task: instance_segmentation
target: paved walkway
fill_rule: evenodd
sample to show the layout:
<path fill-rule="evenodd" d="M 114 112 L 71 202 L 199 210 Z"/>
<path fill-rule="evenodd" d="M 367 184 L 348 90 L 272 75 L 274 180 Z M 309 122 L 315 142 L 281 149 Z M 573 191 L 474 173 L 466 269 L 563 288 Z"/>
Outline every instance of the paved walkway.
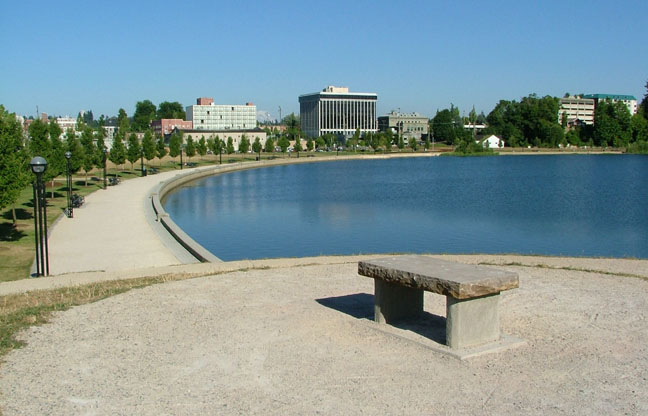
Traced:
<path fill-rule="evenodd" d="M 181 171 L 171 171 L 145 177 L 128 180 L 104 190 L 97 191 L 87 196 L 83 206 L 74 210 L 74 218 L 62 217 L 53 228 L 49 238 L 50 274 L 55 275 L 77 272 L 94 271 L 112 271 L 157 266 L 167 266 L 181 263 L 176 257 L 163 243 L 148 222 L 146 215 L 146 204 L 151 204 L 146 194 L 158 183 L 176 175 Z"/>

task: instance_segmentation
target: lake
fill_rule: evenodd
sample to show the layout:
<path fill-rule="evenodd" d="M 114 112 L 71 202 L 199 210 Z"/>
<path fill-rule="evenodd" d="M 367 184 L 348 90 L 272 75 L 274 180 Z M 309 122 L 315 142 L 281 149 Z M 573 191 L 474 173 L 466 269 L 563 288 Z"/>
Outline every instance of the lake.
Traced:
<path fill-rule="evenodd" d="M 226 260 L 379 253 L 511 253 L 544 255 L 648 258 L 648 157 L 640 155 L 535 155 L 529 156 L 404 158 L 325 162 L 280 166 L 234 172 L 197 180 L 170 193 L 163 202 L 171 218 L 189 235 L 219 258 Z"/>

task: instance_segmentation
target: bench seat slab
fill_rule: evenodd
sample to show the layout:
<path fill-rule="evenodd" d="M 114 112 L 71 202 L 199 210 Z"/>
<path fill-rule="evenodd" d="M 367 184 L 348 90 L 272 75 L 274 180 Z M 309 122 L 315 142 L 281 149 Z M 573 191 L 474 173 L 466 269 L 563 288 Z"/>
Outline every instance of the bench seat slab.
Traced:
<path fill-rule="evenodd" d="M 363 276 L 386 281 L 405 286 L 432 292 L 452 297 L 456 299 L 465 299 L 492 294 L 519 287 L 518 275 L 512 272 L 480 266 L 447 261 L 425 256 L 415 255 L 405 255 L 362 261 L 358 265 L 358 273 Z"/>

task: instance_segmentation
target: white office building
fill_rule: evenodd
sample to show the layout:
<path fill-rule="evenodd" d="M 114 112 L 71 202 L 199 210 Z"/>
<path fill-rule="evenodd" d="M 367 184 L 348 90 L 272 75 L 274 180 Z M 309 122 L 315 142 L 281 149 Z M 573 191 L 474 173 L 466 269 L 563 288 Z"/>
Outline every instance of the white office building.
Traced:
<path fill-rule="evenodd" d="M 575 96 L 565 97 L 560 99 L 560 106 L 558 116 L 558 121 L 562 123 L 563 114 L 566 114 L 567 122 L 569 126 L 573 126 L 581 124 L 592 125 L 594 124 L 595 103 L 594 99 Z"/>
<path fill-rule="evenodd" d="M 193 121 L 193 130 L 208 130 L 212 131 L 219 130 L 248 130 L 255 129 L 257 125 L 256 105 L 249 103 L 242 105 L 215 105 L 212 98 L 198 98 L 196 105 L 186 107 L 186 121 Z"/>
<path fill-rule="evenodd" d="M 330 133 L 338 136 L 351 137 L 358 128 L 361 133 L 377 131 L 376 105 L 377 101 L 377 93 L 350 93 L 347 87 L 339 87 L 329 86 L 321 92 L 299 95 L 301 128 L 308 137 L 317 137 Z"/>
<path fill-rule="evenodd" d="M 629 95 L 607 94 L 587 94 L 582 97 L 588 99 L 593 99 L 597 105 L 599 101 L 608 100 L 613 103 L 617 102 L 621 102 L 626 105 L 631 115 L 636 114 L 638 109 L 636 97 Z"/>

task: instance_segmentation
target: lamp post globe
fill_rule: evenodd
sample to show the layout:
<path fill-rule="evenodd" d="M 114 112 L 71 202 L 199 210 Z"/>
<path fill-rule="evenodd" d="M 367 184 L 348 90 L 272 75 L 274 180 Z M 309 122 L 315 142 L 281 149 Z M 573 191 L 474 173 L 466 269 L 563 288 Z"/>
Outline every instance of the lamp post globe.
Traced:
<path fill-rule="evenodd" d="M 45 171 L 47 169 L 48 163 L 43 157 L 37 156 L 30 161 L 30 166 L 33 173 L 40 177 Z"/>
<path fill-rule="evenodd" d="M 70 159 L 72 155 L 72 153 L 70 151 L 66 151 L 65 153 L 65 157 L 67 160 L 71 160 Z"/>

